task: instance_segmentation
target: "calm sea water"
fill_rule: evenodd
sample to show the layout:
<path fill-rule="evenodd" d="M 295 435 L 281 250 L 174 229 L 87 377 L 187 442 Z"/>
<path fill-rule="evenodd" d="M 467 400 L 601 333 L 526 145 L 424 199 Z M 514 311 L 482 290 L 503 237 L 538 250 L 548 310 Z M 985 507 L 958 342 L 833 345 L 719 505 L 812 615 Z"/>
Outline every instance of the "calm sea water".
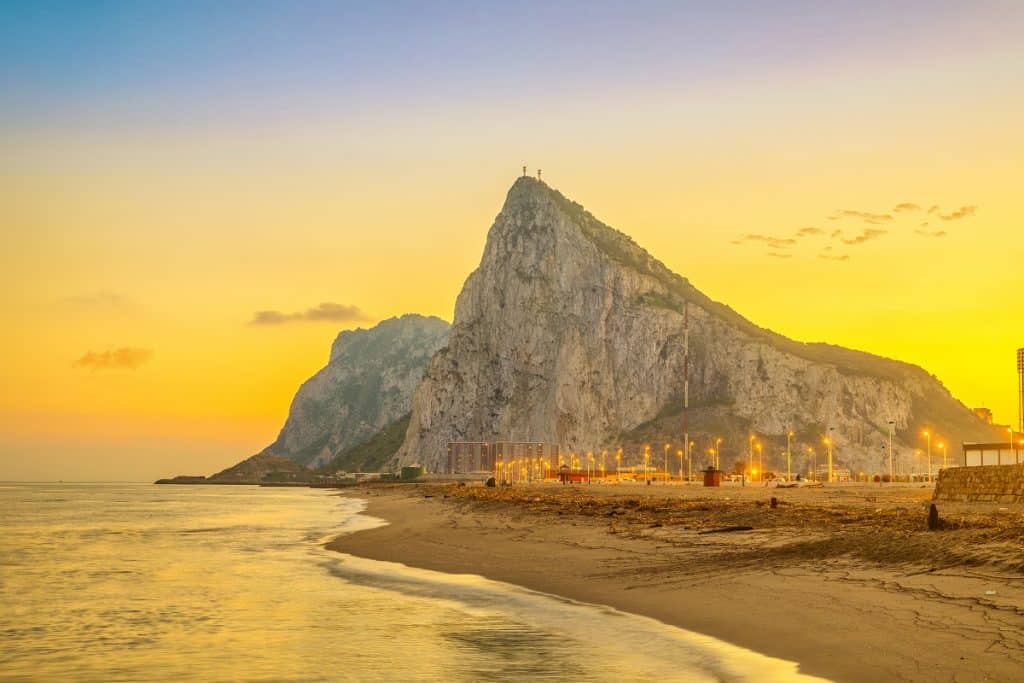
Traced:
<path fill-rule="evenodd" d="M 596 606 L 578 604 L 477 577 L 448 575 L 335 554 L 320 547 L 326 537 L 382 523 L 360 514 L 362 503 L 319 490 L 241 487 L 98 484 L 0 484 L 0 679 L 7 681 L 475 681 L 784 680 L 796 680 L 795 666 L 649 620 Z"/>

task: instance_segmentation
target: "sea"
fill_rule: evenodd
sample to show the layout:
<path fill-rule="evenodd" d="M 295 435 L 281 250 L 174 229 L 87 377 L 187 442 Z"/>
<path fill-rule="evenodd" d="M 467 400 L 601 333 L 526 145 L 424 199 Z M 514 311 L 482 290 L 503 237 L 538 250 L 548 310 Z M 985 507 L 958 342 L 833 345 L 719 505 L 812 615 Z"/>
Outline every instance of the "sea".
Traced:
<path fill-rule="evenodd" d="M 770 658 L 711 638 L 599 605 L 584 604 L 471 575 L 451 575 L 326 551 L 322 544 L 339 534 L 354 533 L 386 522 L 364 515 L 364 502 L 321 489 L 129 484 L 0 483 L 0 681 L 275 681 L 784 681 L 813 679 L 798 674 L 796 663 Z"/>

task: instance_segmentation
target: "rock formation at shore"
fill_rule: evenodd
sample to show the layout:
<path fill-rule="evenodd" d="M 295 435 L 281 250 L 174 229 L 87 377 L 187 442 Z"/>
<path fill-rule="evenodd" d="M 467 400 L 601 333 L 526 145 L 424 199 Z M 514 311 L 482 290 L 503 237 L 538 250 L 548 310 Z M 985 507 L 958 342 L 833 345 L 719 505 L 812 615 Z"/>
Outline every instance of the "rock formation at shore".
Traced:
<path fill-rule="evenodd" d="M 359 329 L 341 332 L 333 343 L 328 364 L 300 387 L 292 402 L 288 417 L 276 441 L 258 455 L 280 455 L 304 466 L 317 467 L 369 440 L 408 414 L 413 392 L 420 382 L 425 368 L 434 354 L 446 342 L 449 324 L 439 318 L 409 314 L 383 321 L 371 329 Z"/>
<path fill-rule="evenodd" d="M 855 469 L 880 472 L 890 419 L 895 421 L 898 446 L 920 445 L 919 430 L 927 425 L 939 430 L 948 443 L 991 436 L 991 429 L 948 393 L 938 380 L 917 366 L 827 344 L 799 343 L 752 324 L 733 310 L 708 298 L 633 242 L 540 181 L 525 176 L 515 182 L 488 235 L 482 260 L 460 292 L 447 345 L 434 356 L 413 398 L 409 430 L 392 466 L 420 462 L 432 470 L 442 470 L 448 441 L 541 441 L 585 452 L 629 443 L 682 443 L 683 344 L 683 306 L 688 301 L 690 340 L 690 435 L 701 455 L 715 436 L 723 437 L 722 467 L 746 455 L 747 435 L 754 431 L 765 444 L 766 460 L 777 463 L 789 429 L 795 431 L 794 452 L 809 444 L 823 452 L 822 439 L 832 427 L 838 460 Z"/>

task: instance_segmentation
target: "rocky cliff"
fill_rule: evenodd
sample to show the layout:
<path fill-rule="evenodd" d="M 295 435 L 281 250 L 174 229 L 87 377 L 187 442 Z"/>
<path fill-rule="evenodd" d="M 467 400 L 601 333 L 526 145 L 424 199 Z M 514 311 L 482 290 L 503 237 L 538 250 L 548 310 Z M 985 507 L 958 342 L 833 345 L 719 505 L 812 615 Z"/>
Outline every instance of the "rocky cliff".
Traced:
<path fill-rule="evenodd" d="M 297 463 L 310 467 L 320 466 L 345 451 L 367 441 L 408 413 L 413 392 L 420 382 L 425 368 L 434 354 L 446 342 L 449 325 L 439 318 L 411 314 L 383 321 L 372 328 L 341 332 L 333 343 L 328 364 L 300 387 L 292 402 L 288 417 L 276 441 L 260 453 L 284 456 Z"/>
<path fill-rule="evenodd" d="M 747 454 L 747 435 L 756 432 L 764 443 L 768 465 L 777 460 L 788 430 L 796 432 L 793 451 L 801 454 L 809 445 L 823 451 L 822 439 L 832 427 L 837 461 L 866 471 L 881 471 L 882 445 L 887 442 L 890 419 L 895 421 L 898 446 L 920 445 L 919 430 L 930 425 L 950 442 L 989 435 L 989 429 L 926 372 L 916 366 L 826 344 L 802 344 L 756 326 L 725 305 L 714 302 L 623 235 L 536 179 L 517 179 L 489 232 L 480 266 L 469 276 L 458 298 L 448 344 L 433 358 L 413 399 L 410 425 L 393 465 L 421 462 L 434 470 L 442 469 L 448 440 L 553 442 L 581 452 L 638 444 L 682 443 L 683 306 L 688 303 L 690 347 L 690 435 L 701 457 L 716 437 L 722 437 L 722 467 Z M 703 456 L 693 466 L 707 464 Z"/>

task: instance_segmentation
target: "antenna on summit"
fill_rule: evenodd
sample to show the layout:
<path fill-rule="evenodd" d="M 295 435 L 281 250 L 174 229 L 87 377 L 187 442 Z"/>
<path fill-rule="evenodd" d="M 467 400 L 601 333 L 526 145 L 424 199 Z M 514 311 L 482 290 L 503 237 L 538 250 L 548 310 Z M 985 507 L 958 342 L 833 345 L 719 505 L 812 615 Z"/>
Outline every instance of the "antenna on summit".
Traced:
<path fill-rule="evenodd" d="M 542 173 L 541 169 L 538 168 L 537 173 L 537 179 L 540 180 L 541 180 L 541 173 Z"/>
<path fill-rule="evenodd" d="M 523 172 L 523 177 L 525 177 L 528 175 L 527 170 L 527 166 L 525 165 L 524 164 L 522 168 Z"/>

